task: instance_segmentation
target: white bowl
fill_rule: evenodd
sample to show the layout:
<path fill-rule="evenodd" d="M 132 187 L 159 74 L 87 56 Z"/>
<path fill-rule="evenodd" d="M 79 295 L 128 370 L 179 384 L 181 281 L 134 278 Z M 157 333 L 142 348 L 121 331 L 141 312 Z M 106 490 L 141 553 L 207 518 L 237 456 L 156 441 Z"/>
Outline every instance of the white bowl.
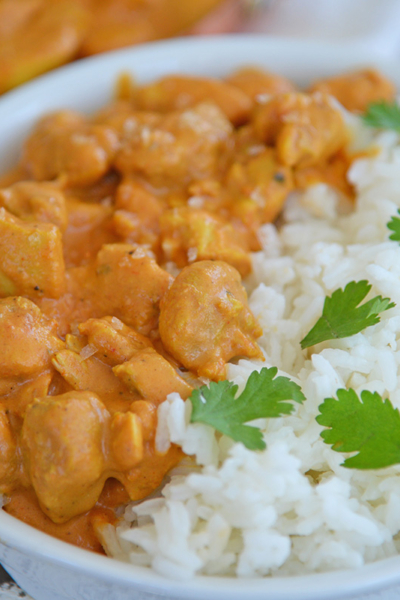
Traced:
<path fill-rule="evenodd" d="M 178 600 L 248 600 L 323 600 L 355 597 L 372 599 L 400 597 L 400 557 L 383 560 L 358 569 L 299 577 L 242 580 L 213 577 L 198 577 L 184 583 L 162 578 L 150 570 L 129 565 L 76 548 L 40 532 L 0 510 L 0 560 L 17 583 L 36 600 Z M 375 64 L 375 58 L 351 43 L 339 45 L 242 35 L 223 37 L 174 40 L 110 53 L 75 63 L 36 80 L 0 98 L 0 173 L 14 164 L 22 141 L 37 118 L 47 112 L 60 108 L 70 108 L 90 112 L 105 104 L 111 97 L 117 75 L 123 71 L 131 71 L 140 82 L 148 81 L 170 72 L 189 73 L 200 75 L 221 76 L 244 64 L 257 64 L 284 75 L 303 85 L 316 78 L 360 66 Z M 395 64 L 383 63 L 378 65 L 400 85 L 400 76 Z"/>

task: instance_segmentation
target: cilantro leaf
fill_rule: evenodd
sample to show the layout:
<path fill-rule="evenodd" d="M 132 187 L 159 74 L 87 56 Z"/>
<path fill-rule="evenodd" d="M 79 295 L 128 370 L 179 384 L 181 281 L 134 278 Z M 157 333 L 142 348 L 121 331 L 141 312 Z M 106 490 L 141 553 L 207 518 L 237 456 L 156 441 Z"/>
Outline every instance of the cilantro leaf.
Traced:
<path fill-rule="evenodd" d="M 350 468 L 367 469 L 376 469 L 386 467 L 400 462 L 400 415 L 388 399 L 383 400 L 377 392 L 373 393 L 366 390 L 361 392 L 361 402 L 354 390 L 338 389 L 337 394 L 338 400 L 327 398 L 319 408 L 321 414 L 316 417 L 318 424 L 331 428 L 322 432 L 321 436 L 327 444 L 332 445 L 332 449 L 338 452 L 358 452 L 358 454 L 345 460 L 343 466 Z"/>
<path fill-rule="evenodd" d="M 210 387 L 204 386 L 192 392 L 190 399 L 193 407 L 191 417 L 191 422 L 201 422 L 207 424 L 236 441 L 241 442 L 248 448 L 254 450 L 263 450 L 266 446 L 261 431 L 254 426 L 244 425 L 250 421 L 260 418 L 278 417 L 292 412 L 294 407 L 290 400 L 301 404 L 305 399 L 300 387 L 289 379 L 282 376 L 276 377 L 277 367 L 271 367 L 252 372 L 242 393 L 236 398 L 238 386 L 228 381 L 211 382 Z"/>
<path fill-rule="evenodd" d="M 302 349 L 304 349 L 326 340 L 349 337 L 361 331 L 367 327 L 374 325 L 380 321 L 378 314 L 395 306 L 389 299 L 377 296 L 358 307 L 372 287 L 365 279 L 358 282 L 353 281 L 347 284 L 344 290 L 340 288 L 334 292 L 331 297 L 326 297 L 322 315 L 307 335 L 300 341 Z"/>
<path fill-rule="evenodd" d="M 400 218 L 395 216 L 394 216 L 390 219 L 392 220 L 387 223 L 387 228 L 393 231 L 394 233 L 389 236 L 389 239 L 400 242 Z M 400 214 L 400 210 L 397 210 L 398 214 Z"/>
<path fill-rule="evenodd" d="M 372 127 L 400 131 L 400 107 L 396 102 L 390 103 L 383 101 L 375 102 L 368 105 L 366 113 L 362 117 L 364 123 Z"/>

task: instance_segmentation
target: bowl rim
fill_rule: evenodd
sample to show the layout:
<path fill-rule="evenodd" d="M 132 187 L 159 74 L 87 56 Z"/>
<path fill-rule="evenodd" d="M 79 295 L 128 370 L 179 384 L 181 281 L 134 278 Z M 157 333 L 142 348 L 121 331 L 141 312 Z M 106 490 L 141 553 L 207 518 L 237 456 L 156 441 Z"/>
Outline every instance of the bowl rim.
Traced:
<path fill-rule="evenodd" d="M 62 568 L 72 568 L 76 572 L 110 584 L 132 585 L 137 590 L 163 594 L 167 593 L 178 599 L 204 600 L 204 594 L 213 593 L 213 600 L 241 600 L 248 595 L 253 600 L 264 600 L 267 592 L 273 599 L 318 600 L 326 600 L 384 589 L 400 583 L 400 555 L 366 564 L 356 569 L 342 570 L 284 577 L 230 578 L 219 576 L 206 576 L 198 575 L 185 581 L 165 578 L 147 567 L 140 567 L 82 549 L 55 538 L 22 522 L 1 510 L 0 517 L 0 544 Z"/>
<path fill-rule="evenodd" d="M 212 593 L 215 600 L 240 600 L 250 593 L 253 600 L 265 599 L 266 592 L 275 598 L 303 600 L 319 600 L 374 591 L 400 583 L 400 555 L 367 564 L 357 569 L 287 577 L 274 577 L 247 579 L 220 577 L 197 576 L 187 581 L 168 580 L 149 569 L 128 564 L 78 548 L 35 529 L 0 510 L 0 542 L 7 547 L 35 557 L 105 581 L 135 586 L 135 589 L 163 594 L 167 592 L 177 598 L 191 598 L 195 600 L 203 600 L 205 593 Z M 265 53 L 272 57 L 290 48 L 293 53 L 311 57 L 318 54 L 321 62 L 327 61 L 333 56 L 346 63 L 348 52 L 352 53 L 354 65 L 376 64 L 385 67 L 394 73 L 395 66 L 387 58 L 368 55 L 364 46 L 347 42 L 339 45 L 318 41 L 298 40 L 251 34 L 233 34 L 221 36 L 185 38 L 156 42 L 138 47 L 119 50 L 84 59 L 55 70 L 3 95 L 0 99 L 0 124 L 11 114 L 24 114 L 33 98 L 40 104 L 40 99 L 63 86 L 66 90 L 76 79 L 89 81 L 92 76 L 102 79 L 102 90 L 129 64 L 146 78 L 145 67 L 162 55 L 162 72 L 171 72 L 171 65 L 176 64 L 177 71 L 183 56 L 187 65 L 189 56 L 200 56 L 205 65 L 217 56 L 229 57 L 229 53 L 237 54 L 240 44 L 240 55 L 246 60 L 247 56 L 261 56 Z M 195 67 L 201 73 L 202 67 L 199 60 Z M 237 59 L 231 62 L 237 66 L 242 62 Z M 152 71 L 151 79 L 159 76 Z M 40 107 L 35 107 L 36 114 L 40 113 Z M 265 65 L 264 57 L 259 63 Z"/>
<path fill-rule="evenodd" d="M 254 47 L 274 53 L 278 61 L 280 52 L 285 52 L 289 46 L 293 48 L 293 53 L 300 52 L 311 56 L 318 54 L 322 61 L 327 61 L 332 54 L 338 59 L 347 60 L 349 52 L 354 56 L 353 62 L 366 65 L 376 63 L 383 66 L 387 63 L 396 65 L 396 56 L 389 56 L 385 53 L 379 54 L 374 47 L 368 52 L 368 44 L 352 40 L 324 41 L 317 39 L 292 38 L 285 36 L 268 36 L 257 33 L 231 33 L 220 35 L 181 37 L 151 42 L 135 46 L 114 50 L 80 59 L 52 70 L 8 91 L 0 96 L 0 111 L 9 110 L 14 103 L 14 108 L 21 108 L 27 95 L 37 93 L 40 88 L 51 89 L 63 82 L 68 83 L 85 73 L 89 75 L 92 69 L 98 72 L 100 65 L 103 71 L 120 63 L 125 65 L 131 60 L 135 61 L 135 67 L 141 72 L 139 62 L 144 59 L 148 62 L 162 55 L 162 64 L 173 56 L 178 67 L 182 59 L 178 56 L 184 51 L 201 56 L 206 51 L 206 59 L 202 61 L 208 63 L 211 55 L 215 60 L 215 53 L 220 50 L 223 59 L 240 44 L 243 56 L 245 60 L 249 50 L 253 57 L 254 64 L 258 62 L 258 58 L 254 58 Z M 190 73 L 191 69 L 185 69 L 185 73 Z M 260 64 L 266 63 L 261 59 Z"/>

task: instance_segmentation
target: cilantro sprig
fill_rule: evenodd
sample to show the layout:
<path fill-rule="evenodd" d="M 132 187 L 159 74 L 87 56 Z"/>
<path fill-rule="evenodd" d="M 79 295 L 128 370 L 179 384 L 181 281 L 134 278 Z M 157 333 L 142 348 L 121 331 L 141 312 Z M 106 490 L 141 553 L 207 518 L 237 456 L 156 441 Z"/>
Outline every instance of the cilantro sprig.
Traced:
<path fill-rule="evenodd" d="M 400 106 L 395 102 L 390 103 L 385 101 L 380 101 L 369 104 L 366 112 L 362 118 L 365 124 L 376 128 L 400 131 Z"/>
<path fill-rule="evenodd" d="M 229 381 L 211 382 L 209 387 L 203 386 L 199 389 L 194 390 L 189 398 L 192 404 L 191 422 L 199 422 L 207 424 L 238 442 L 242 442 L 250 450 L 263 450 L 266 446 L 261 430 L 255 426 L 245 425 L 250 421 L 260 418 L 272 418 L 290 414 L 294 408 L 293 401 L 301 404 L 305 399 L 300 387 L 288 378 L 281 376 L 276 377 L 277 373 L 277 367 L 262 368 L 260 372 L 254 371 L 250 376 L 242 393 L 236 398 L 238 386 Z"/>
<path fill-rule="evenodd" d="M 319 424 L 329 428 L 321 433 L 324 442 L 332 446 L 332 449 L 338 452 L 359 452 L 354 456 L 345 459 L 342 465 L 349 468 L 366 469 L 377 469 L 400 463 L 400 416 L 399 412 L 388 399 L 384 400 L 377 392 L 361 391 L 361 401 L 354 390 L 338 389 L 337 394 L 337 400 L 333 398 L 327 398 L 319 408 L 320 412 L 316 419 Z"/>
<path fill-rule="evenodd" d="M 370 326 L 377 324 L 381 320 L 378 314 L 396 306 L 390 299 L 377 296 L 359 306 L 362 301 L 368 294 L 372 286 L 365 279 L 358 282 L 353 281 L 347 284 L 343 291 L 341 288 L 333 292 L 332 296 L 325 298 L 322 315 L 313 327 L 300 343 L 303 350 L 326 340 L 349 337 Z"/>
<path fill-rule="evenodd" d="M 391 220 L 386 225 L 389 230 L 393 231 L 393 232 L 389 237 L 391 240 L 400 242 L 400 218 L 396 216 L 392 216 Z M 400 210 L 397 210 L 398 214 L 400 214 Z"/>

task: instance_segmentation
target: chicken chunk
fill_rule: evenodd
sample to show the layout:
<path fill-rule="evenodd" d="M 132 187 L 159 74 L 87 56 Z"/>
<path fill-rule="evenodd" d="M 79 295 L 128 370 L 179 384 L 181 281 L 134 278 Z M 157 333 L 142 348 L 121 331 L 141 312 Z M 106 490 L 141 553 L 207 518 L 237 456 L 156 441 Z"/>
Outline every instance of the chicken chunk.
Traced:
<path fill-rule="evenodd" d="M 161 112 L 166 112 L 179 109 L 185 109 L 205 101 L 211 101 L 216 104 L 231 122 L 236 125 L 242 124 L 248 120 L 253 104 L 249 97 L 238 88 L 225 82 L 208 78 L 170 75 L 139 89 L 135 99 L 139 107 L 145 110 Z"/>
<path fill-rule="evenodd" d="M 140 500 L 146 497 L 162 484 L 166 474 L 181 461 L 184 455 L 180 447 L 173 444 L 167 452 L 159 453 L 155 448 L 154 438 L 155 428 L 153 428 L 150 438 L 144 439 L 144 430 L 138 419 L 126 416 L 118 423 L 116 415 L 114 423 L 118 426 L 112 432 L 113 436 L 111 440 L 112 452 L 116 467 L 109 474 L 119 480 L 124 486 L 128 493 L 131 500 Z M 140 445 L 140 439 L 137 428 L 138 424 L 142 427 L 141 432 L 143 443 L 142 449 Z"/>
<path fill-rule="evenodd" d="M 116 232 L 119 235 L 128 243 L 149 244 L 152 248 L 156 248 L 160 228 L 159 221 L 164 208 L 164 203 L 134 178 L 130 177 L 126 177 L 118 187 L 115 199 L 115 206 L 116 210 L 113 219 L 113 225 Z"/>
<path fill-rule="evenodd" d="M 175 262 L 179 268 L 196 261 L 209 260 L 222 260 L 234 266 L 245 277 L 251 270 L 251 260 L 245 239 L 233 227 L 230 223 L 218 216 L 202 210 L 191 209 L 190 207 L 183 207 L 164 212 L 161 221 L 161 244 L 166 260 Z"/>
<path fill-rule="evenodd" d="M 123 210 L 140 215 L 142 223 L 146 225 L 150 224 L 157 220 L 165 207 L 165 202 L 154 194 L 141 182 L 136 178 L 128 176 L 121 181 L 116 191 L 115 198 L 115 208 L 118 210 Z"/>
<path fill-rule="evenodd" d="M 111 445 L 113 457 L 118 465 L 123 471 L 132 469 L 138 465 L 144 458 L 144 449 L 141 420 L 139 416 L 129 411 L 125 413 L 116 413 L 113 417 L 111 424 Z"/>
<path fill-rule="evenodd" d="M 356 191 L 348 179 L 347 174 L 352 162 L 352 157 L 344 151 L 340 151 L 328 159 L 314 166 L 296 169 L 294 171 L 295 186 L 299 189 L 306 189 L 307 187 L 321 183 L 325 183 L 334 188 L 350 200 L 354 200 Z"/>
<path fill-rule="evenodd" d="M 142 437 L 147 440 L 154 439 L 156 431 L 157 425 L 157 405 L 150 401 L 146 400 L 137 400 L 132 404 L 129 411 L 138 416 L 140 420 L 142 429 Z"/>
<path fill-rule="evenodd" d="M 226 188 L 229 201 L 226 208 L 233 218 L 244 224 L 250 233 L 249 242 L 251 250 L 255 251 L 259 249 L 257 233 L 259 227 L 264 223 L 274 221 L 282 210 L 285 200 L 294 187 L 292 170 L 280 162 L 274 149 L 267 148 L 254 157 L 248 157 L 246 161 L 233 163 L 226 176 Z"/>
<path fill-rule="evenodd" d="M 119 135 L 123 134 L 125 130 L 133 126 L 137 117 L 137 112 L 134 108 L 132 102 L 125 100 L 116 100 L 107 105 L 92 118 L 92 123 L 108 126 L 116 130 Z"/>
<path fill-rule="evenodd" d="M 86 265 L 94 260 L 102 245 L 116 241 L 115 235 L 112 232 L 112 222 L 113 208 L 109 205 L 96 202 L 83 202 L 74 198 L 67 199 L 68 225 L 63 237 L 63 241 L 65 260 L 67 268 L 74 266 Z"/>
<path fill-rule="evenodd" d="M 27 411 L 22 430 L 22 441 L 27 470 L 43 511 L 55 522 L 61 523 L 92 508 L 100 495 L 104 482 L 104 472 L 106 461 L 103 450 L 104 433 L 109 425 L 110 415 L 98 397 L 91 392 L 81 391 L 74 391 L 58 396 L 50 396 L 36 399 Z"/>
<path fill-rule="evenodd" d="M 101 361 L 111 366 L 115 366 L 127 361 L 136 353 L 146 348 L 151 348 L 152 344 L 150 340 L 126 325 L 121 321 L 115 317 L 105 317 L 101 319 L 91 319 L 79 325 L 79 330 L 81 334 L 87 336 L 88 344 L 98 351 L 98 356 Z"/>
<path fill-rule="evenodd" d="M 0 477 L 0 493 L 6 494 L 10 492 L 16 476 L 16 471 L 18 466 L 18 462 L 16 454 L 16 445 L 5 408 L 0 405 Z"/>
<path fill-rule="evenodd" d="M 126 386 L 140 393 L 143 398 L 150 401 L 155 404 L 158 404 L 165 400 L 168 394 L 174 392 L 178 392 L 185 400 L 190 394 L 192 389 L 179 375 L 169 362 L 159 354 L 152 348 L 146 348 L 135 353 L 130 360 L 113 368 L 113 372 L 124 382 Z"/>
<path fill-rule="evenodd" d="M 0 394 L 9 392 L 10 383 L 19 384 L 26 380 L 36 376 L 45 370 L 51 368 L 51 359 L 53 355 L 64 347 L 64 343 L 55 335 L 57 324 L 43 315 L 38 307 L 30 300 L 20 297 L 12 297 L 0 300 L 0 372 L 2 377 L 0 390 Z"/>
<path fill-rule="evenodd" d="M 310 91 L 314 92 L 316 91 L 334 96 L 344 107 L 350 111 L 359 112 L 365 112 L 370 103 L 380 101 L 393 101 L 395 97 L 396 91 L 395 85 L 381 73 L 374 69 L 366 69 L 326 79 L 317 81 L 313 84 Z"/>
<path fill-rule="evenodd" d="M 172 277 L 165 271 L 158 266 L 154 259 L 149 257 L 141 248 L 126 244 L 110 244 L 104 246 L 98 255 L 96 263 L 96 272 L 95 291 L 98 310 L 103 315 L 114 315 L 143 335 L 147 335 L 157 327 L 159 312 L 159 303 L 172 281 Z"/>
<path fill-rule="evenodd" d="M 255 108 L 253 116 L 253 124 L 255 132 L 260 141 L 276 146 L 278 159 L 285 165 L 293 167 L 298 166 L 304 167 L 314 165 L 332 155 L 345 145 L 347 138 L 347 133 L 344 121 L 340 111 L 333 106 L 329 97 L 322 94 L 307 95 L 300 93 L 286 93 L 275 96 L 268 102 Z"/>
<path fill-rule="evenodd" d="M 113 373 L 110 367 L 94 356 L 86 357 L 83 351 L 80 354 L 72 350 L 65 349 L 55 355 L 52 360 L 53 366 L 74 389 L 82 391 L 90 390 L 98 396 L 111 413 L 126 410 L 134 400 L 138 399 L 139 396 L 128 389 Z"/>
<path fill-rule="evenodd" d="M 182 451 L 173 445 L 167 453 L 159 454 L 155 449 L 154 442 L 156 419 L 153 405 L 143 400 L 133 402 L 131 409 L 111 415 L 95 393 L 87 391 L 73 391 L 56 396 L 39 397 L 28 407 L 22 429 L 21 439 L 25 467 L 33 486 L 43 512 L 55 523 L 64 523 L 70 519 L 93 508 L 99 498 L 105 481 L 111 477 L 118 479 L 125 487 L 131 499 L 136 500 L 145 497 L 159 485 L 165 475 L 182 457 Z"/>
<path fill-rule="evenodd" d="M 110 127 L 88 124 L 81 115 L 67 111 L 62 111 L 45 117 L 39 122 L 31 135 L 26 141 L 23 149 L 22 164 L 30 176 L 39 181 L 53 179 L 62 176 L 67 186 L 75 186 L 92 184 L 99 180 L 109 169 L 118 145 L 117 135 Z"/>
<path fill-rule="evenodd" d="M 241 284 L 240 275 L 233 267 L 221 261 L 201 261 L 184 268 L 162 300 L 159 326 L 161 339 L 166 349 L 186 368 L 201 376 L 217 380 L 224 379 L 226 362 L 239 355 L 263 360 L 263 355 L 255 340 L 263 333 L 248 307 L 246 292 Z"/>
<path fill-rule="evenodd" d="M 3 206 L 7 211 L 25 221 L 32 222 L 52 223 L 58 227 L 63 232 L 66 228 L 68 219 L 64 195 L 61 190 L 51 183 L 45 182 L 38 183 L 27 181 L 16 183 L 6 189 L 0 190 L 0 206 Z"/>
<path fill-rule="evenodd" d="M 124 138 L 114 161 L 116 168 L 123 174 L 135 174 L 146 177 L 149 182 L 156 187 L 171 187 L 184 186 L 193 180 L 212 177 L 221 171 L 226 161 L 227 152 L 231 144 L 232 127 L 220 109 L 213 104 L 204 102 L 192 108 L 163 115 L 158 115 L 158 122 L 152 126 L 138 122 Z"/>
<path fill-rule="evenodd" d="M 236 71 L 226 78 L 226 82 L 238 88 L 254 101 L 261 97 L 269 96 L 273 96 L 277 94 L 294 91 L 296 87 L 286 78 L 266 71 L 256 67 L 245 67 Z"/>
<path fill-rule="evenodd" d="M 45 295 L 51 298 L 58 298 L 64 290 L 65 284 L 65 268 L 63 256 L 61 233 L 58 227 L 47 223 L 26 223 L 15 217 L 3 208 L 0 208 L 0 297 L 4 297 L 18 294 L 39 297 Z"/>
<path fill-rule="evenodd" d="M 15 380 L 9 380 L 10 385 L 8 391 L 0 382 L 0 389 L 1 403 L 7 410 L 9 414 L 16 415 L 18 419 L 23 419 L 27 408 L 34 400 L 37 397 L 48 395 L 55 373 L 54 369 L 51 368 L 42 372 L 38 375 L 35 375 L 33 379 L 29 379 L 22 383 L 16 383 Z M 2 387 L 5 395 L 1 397 Z"/>

